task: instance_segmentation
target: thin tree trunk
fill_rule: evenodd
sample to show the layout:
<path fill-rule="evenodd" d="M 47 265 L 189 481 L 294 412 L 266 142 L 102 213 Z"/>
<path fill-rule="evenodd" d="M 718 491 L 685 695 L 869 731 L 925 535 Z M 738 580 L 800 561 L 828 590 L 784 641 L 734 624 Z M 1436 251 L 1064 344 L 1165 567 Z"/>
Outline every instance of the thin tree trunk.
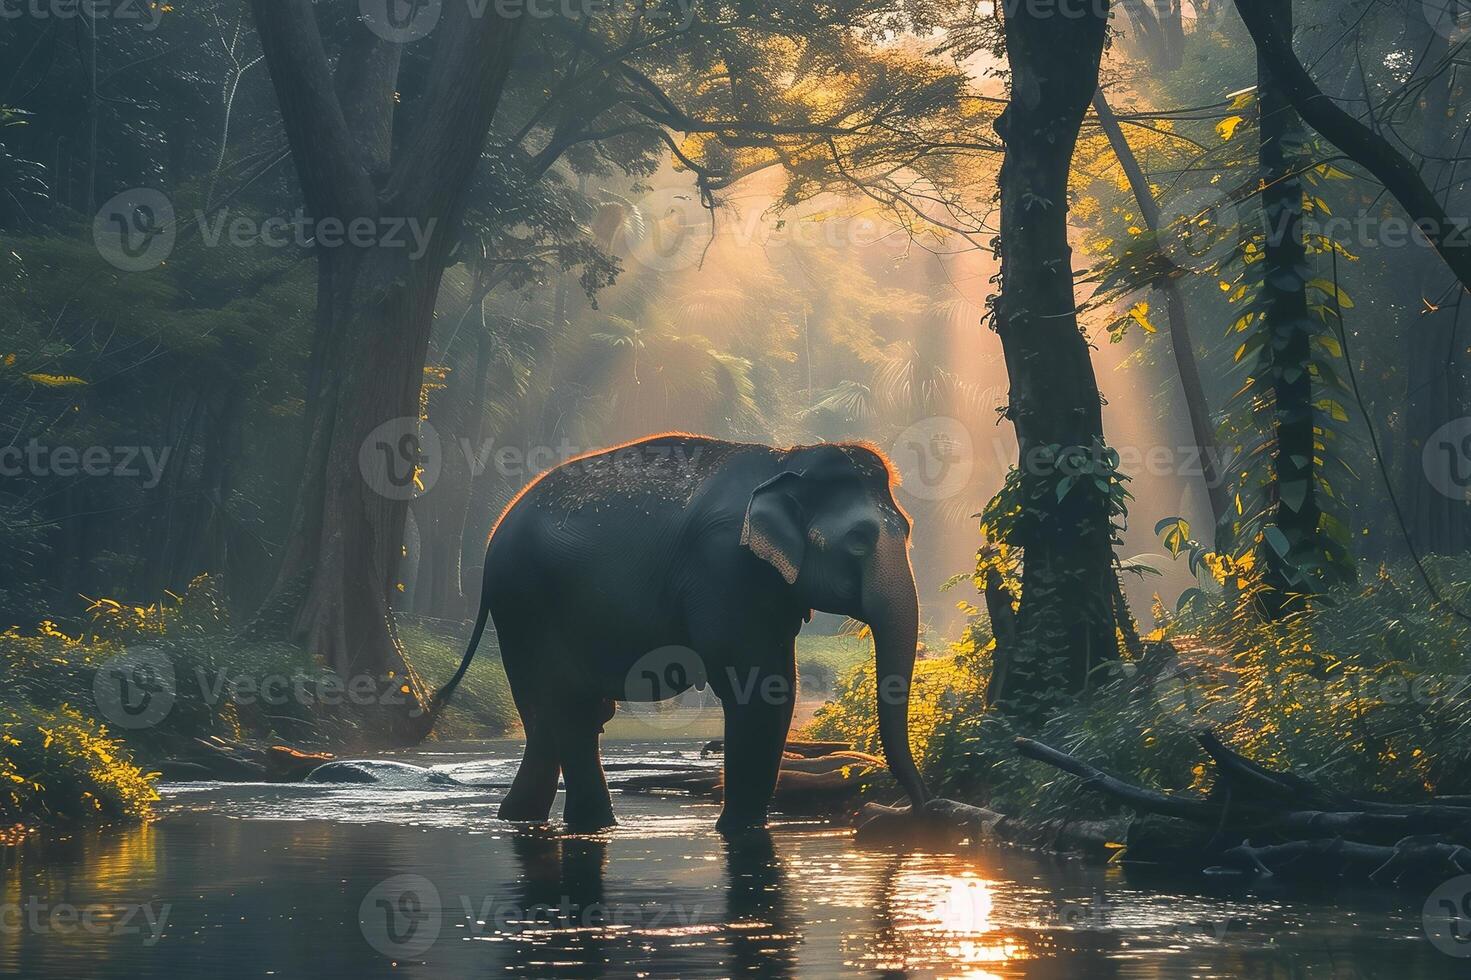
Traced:
<path fill-rule="evenodd" d="M 1412 161 L 1394 148 L 1387 140 L 1351 116 L 1321 91 L 1293 52 L 1290 31 L 1285 32 L 1275 24 L 1274 11 L 1279 9 L 1279 0 L 1236 0 L 1237 9 L 1256 43 L 1260 58 L 1270 67 L 1283 94 L 1307 123 L 1355 163 L 1367 169 L 1392 195 L 1453 272 L 1463 288 L 1471 288 L 1471 237 L 1466 234 L 1465 221 L 1452 221 Z"/>
<path fill-rule="evenodd" d="M 1320 564 L 1323 551 L 1320 538 L 1315 457 L 1315 418 L 1311 364 L 1312 326 L 1309 319 L 1306 285 L 1307 260 L 1303 226 L 1303 188 L 1299 172 L 1302 167 L 1300 122 L 1268 59 L 1258 56 L 1259 165 L 1266 234 L 1260 300 L 1268 341 L 1263 347 L 1261 367 L 1269 376 L 1274 397 L 1272 470 L 1276 495 L 1272 523 L 1287 542 L 1285 554 L 1269 540 L 1265 553 L 1269 593 L 1264 600 L 1270 615 L 1281 615 L 1292 594 L 1308 590 L 1303 570 Z M 1278 28 L 1290 35 L 1292 24 L 1291 4 L 1284 4 L 1277 12 Z"/>
<path fill-rule="evenodd" d="M 1101 399 L 1086 340 L 1079 330 L 1067 222 L 1069 169 L 1083 118 L 1098 85 L 1098 69 L 1107 31 L 1106 3 L 1078 17 L 1056 18 L 1021 0 L 1006 3 L 1005 36 L 1011 71 L 1011 101 L 996 126 L 1007 147 L 1000 175 L 1002 288 L 996 304 L 996 321 L 1011 385 L 1009 411 L 1020 445 L 1021 518 L 1011 542 L 1022 547 L 1024 562 L 1016 650 L 997 700 L 1046 699 L 1057 690 L 1081 690 L 1092 667 L 1118 655 L 1110 497 L 1088 479 L 1062 493 L 1063 476 L 1049 460 L 1073 447 L 1094 459 L 1104 450 Z"/>
<path fill-rule="evenodd" d="M 1440 304 L 1453 291 L 1454 283 L 1439 266 L 1420 270 L 1415 301 L 1421 313 L 1413 328 L 1416 340 L 1409 345 L 1406 411 L 1406 432 L 1409 448 L 1403 468 L 1410 535 L 1422 553 L 1459 554 L 1471 543 L 1467 500 L 1443 492 L 1455 485 L 1439 431 L 1447 423 L 1468 414 L 1456 333 L 1461 304 Z M 1446 38 L 1426 20 L 1426 10 L 1414 3 L 1408 19 L 1410 48 L 1418 60 L 1409 84 L 1425 84 L 1419 144 L 1427 157 L 1452 157 L 1457 135 L 1450 124 L 1457 71 L 1444 66 L 1451 49 Z M 1448 168 L 1436 159 L 1421 159 L 1422 173 L 1433 188 L 1438 185 Z M 1427 479 L 1427 472 L 1434 472 L 1439 479 Z M 1439 69 L 1443 77 L 1428 77 Z M 1453 188 L 1446 188 L 1447 201 Z"/>
<path fill-rule="evenodd" d="M 1166 298 L 1167 328 L 1195 443 L 1202 462 L 1202 474 L 1207 491 L 1215 527 L 1219 528 L 1231 510 L 1220 464 L 1222 459 L 1191 336 L 1186 302 L 1177 282 L 1164 276 L 1154 286 Z M 1127 141 L 1101 87 L 1094 95 L 1093 105 L 1101 126 L 1126 176 L 1147 228 L 1156 234 L 1160 232 L 1161 212 L 1142 168 Z"/>

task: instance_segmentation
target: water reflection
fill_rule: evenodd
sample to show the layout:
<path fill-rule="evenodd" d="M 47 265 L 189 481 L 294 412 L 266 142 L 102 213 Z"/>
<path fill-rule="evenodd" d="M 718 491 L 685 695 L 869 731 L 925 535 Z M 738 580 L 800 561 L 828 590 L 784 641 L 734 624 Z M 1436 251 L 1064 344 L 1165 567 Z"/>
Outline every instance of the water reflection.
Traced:
<path fill-rule="evenodd" d="M 516 832 L 509 838 L 517 876 L 504 887 L 503 893 L 511 897 L 512 910 L 496 919 L 492 939 L 509 943 L 509 966 L 515 976 L 538 977 L 568 973 L 567 966 L 575 966 L 575 976 L 603 977 L 613 948 L 626 930 L 620 913 L 605 904 L 605 875 L 608 859 L 608 840 L 601 838 L 563 838 L 543 829 L 526 829 Z M 481 917 L 478 926 L 493 925 Z"/>
<path fill-rule="evenodd" d="M 724 849 L 727 866 L 726 929 L 731 951 L 729 965 L 730 975 L 784 978 L 795 975 L 797 943 L 801 942 L 794 917 L 790 914 L 785 891 L 786 870 L 777 853 L 771 833 L 760 829 L 725 842 Z"/>
<path fill-rule="evenodd" d="M 509 837 L 514 874 L 500 889 L 511 909 L 483 910 L 475 924 L 480 938 L 501 947 L 501 963 L 510 975 L 530 977 L 626 975 L 635 965 L 657 976 L 710 975 L 784 978 L 797 976 L 796 948 L 801 939 L 786 901 L 784 867 L 770 832 L 755 832 L 722 844 L 724 893 L 698 862 L 689 882 L 642 883 L 638 879 L 639 843 L 611 837 L 562 836 L 543 829 L 525 829 Z M 609 882 L 610 851 L 623 848 L 618 866 L 626 877 Z M 709 845 L 705 834 L 692 841 L 700 850 Z M 485 916 L 499 912 L 495 922 Z"/>
<path fill-rule="evenodd" d="M 847 828 L 795 820 L 727 842 L 713 832 L 714 806 L 684 800 L 626 795 L 620 799 L 620 828 L 592 838 L 510 827 L 494 819 L 495 793 L 454 793 L 406 802 L 402 795 L 237 786 L 166 793 L 166 818 L 148 827 L 31 841 L 0 853 L 0 974 L 43 980 L 206 977 L 422 978 L 465 977 L 969 977 L 981 980 L 1151 980 L 1206 977 L 1464 977 L 1465 962 L 1443 957 L 1425 942 L 1418 906 L 1389 893 L 1365 896 L 1193 891 L 1176 881 L 1133 882 L 1118 871 L 1012 851 L 977 850 L 948 854 L 856 849 Z M 360 911 L 386 881 L 415 876 L 436 895 L 434 934 L 421 948 L 375 946 Z M 49 909 L 61 903 L 99 910 L 96 933 L 43 923 L 9 930 L 4 914 L 34 900 Z M 132 906 L 168 914 L 155 937 L 124 933 L 116 909 Z"/>

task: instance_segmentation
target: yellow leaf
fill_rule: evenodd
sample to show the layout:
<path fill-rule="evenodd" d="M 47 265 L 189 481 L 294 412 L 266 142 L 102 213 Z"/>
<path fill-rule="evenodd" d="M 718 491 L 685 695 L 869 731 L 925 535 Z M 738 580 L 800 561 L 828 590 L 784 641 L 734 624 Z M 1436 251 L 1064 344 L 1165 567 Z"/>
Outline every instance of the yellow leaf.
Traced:
<path fill-rule="evenodd" d="M 1140 301 L 1133 306 L 1129 312 L 1129 316 L 1147 332 L 1151 334 L 1156 333 L 1157 329 L 1149 320 L 1147 315 L 1149 310 L 1149 305 L 1147 301 Z"/>
<path fill-rule="evenodd" d="M 1237 115 L 1233 115 L 1223 120 L 1217 124 L 1216 129 L 1218 134 L 1223 141 L 1229 140 L 1233 137 L 1236 130 L 1244 121 L 1244 117 Z"/>
<path fill-rule="evenodd" d="M 57 387 L 87 384 L 84 380 L 76 376 L 64 375 L 54 375 L 42 373 L 30 373 L 25 376 L 35 382 L 50 387 Z"/>

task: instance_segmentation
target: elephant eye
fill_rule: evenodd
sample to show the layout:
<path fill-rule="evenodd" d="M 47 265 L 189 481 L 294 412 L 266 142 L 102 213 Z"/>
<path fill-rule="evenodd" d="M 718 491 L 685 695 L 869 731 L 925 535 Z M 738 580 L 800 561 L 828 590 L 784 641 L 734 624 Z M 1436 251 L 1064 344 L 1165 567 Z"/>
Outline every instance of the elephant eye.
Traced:
<path fill-rule="evenodd" d="M 850 529 L 845 536 L 844 544 L 849 553 L 856 557 L 865 557 L 873 553 L 876 547 L 879 534 L 879 528 L 877 522 L 870 520 L 863 520 Z"/>

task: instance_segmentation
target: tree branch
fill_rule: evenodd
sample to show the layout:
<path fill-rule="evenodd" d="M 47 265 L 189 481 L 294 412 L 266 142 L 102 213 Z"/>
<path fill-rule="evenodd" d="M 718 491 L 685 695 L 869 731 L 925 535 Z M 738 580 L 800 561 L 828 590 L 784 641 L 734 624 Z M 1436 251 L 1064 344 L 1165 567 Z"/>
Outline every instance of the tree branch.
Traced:
<path fill-rule="evenodd" d="M 1471 287 L 1471 251 L 1462 228 L 1453 226 L 1432 190 L 1427 186 L 1410 160 L 1395 150 L 1387 140 L 1342 109 L 1319 89 L 1292 49 L 1291 40 L 1277 28 L 1272 11 L 1274 0 L 1236 0 L 1236 7 L 1261 54 L 1290 102 L 1305 121 L 1346 155 L 1369 171 L 1394 197 L 1466 289 Z"/>

